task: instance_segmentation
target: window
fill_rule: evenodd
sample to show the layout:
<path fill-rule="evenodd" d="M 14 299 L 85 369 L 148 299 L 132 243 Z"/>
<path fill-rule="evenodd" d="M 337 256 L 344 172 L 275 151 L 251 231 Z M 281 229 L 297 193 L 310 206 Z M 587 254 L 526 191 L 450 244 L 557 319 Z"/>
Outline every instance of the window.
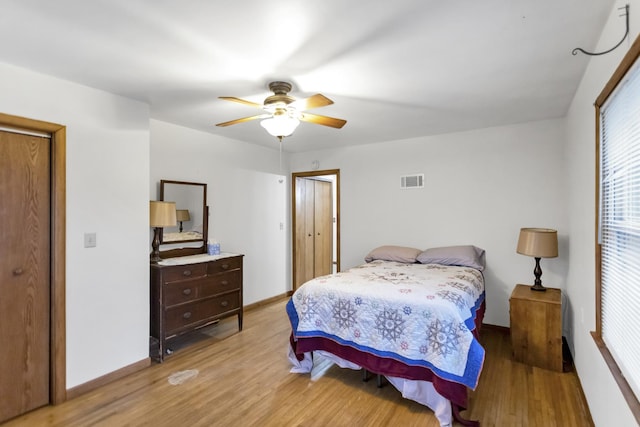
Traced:
<path fill-rule="evenodd" d="M 640 53 L 640 38 L 634 44 L 596 101 L 598 138 L 597 137 L 598 214 L 596 251 L 597 283 L 597 329 L 594 333 L 594 337 L 636 418 L 640 423 L 640 405 L 638 401 L 640 394 L 640 61 L 636 61 Z"/>

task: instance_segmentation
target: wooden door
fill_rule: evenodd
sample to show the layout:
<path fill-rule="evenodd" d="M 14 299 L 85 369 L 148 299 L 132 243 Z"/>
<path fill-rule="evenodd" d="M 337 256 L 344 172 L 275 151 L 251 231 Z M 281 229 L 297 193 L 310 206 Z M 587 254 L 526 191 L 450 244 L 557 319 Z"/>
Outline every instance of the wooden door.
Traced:
<path fill-rule="evenodd" d="M 47 138 L 0 131 L 0 241 L 3 247 L 0 265 L 0 422 L 49 403 L 50 359 L 50 246 L 50 158 L 51 140 Z"/>
<path fill-rule="evenodd" d="M 313 193 L 313 181 L 303 178 L 296 178 L 296 204 L 295 208 L 296 222 L 296 252 L 294 257 L 296 270 L 296 276 L 294 279 L 294 285 L 296 288 L 307 281 L 313 278 L 314 264 L 313 223 L 313 206 L 314 202 Z"/>
<path fill-rule="evenodd" d="M 313 277 L 316 277 L 332 273 L 333 231 L 332 186 L 332 182 L 314 180 L 314 187 L 314 273 Z"/>
<path fill-rule="evenodd" d="M 333 220 L 332 183 L 315 179 L 305 178 L 296 178 L 296 202 L 295 211 L 296 219 L 295 240 L 296 248 L 294 257 L 295 269 L 294 287 L 296 288 L 312 278 L 331 273 L 333 260 Z"/>

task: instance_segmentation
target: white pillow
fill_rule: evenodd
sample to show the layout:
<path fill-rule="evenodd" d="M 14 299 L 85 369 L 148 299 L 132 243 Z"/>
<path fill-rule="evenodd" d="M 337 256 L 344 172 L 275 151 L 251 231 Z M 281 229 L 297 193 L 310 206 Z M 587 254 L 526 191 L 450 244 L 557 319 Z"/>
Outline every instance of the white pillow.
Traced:
<path fill-rule="evenodd" d="M 445 265 L 464 266 L 474 268 L 482 272 L 485 267 L 485 250 L 471 245 L 462 245 L 460 246 L 454 246 L 431 248 L 424 251 L 417 256 L 417 261 L 423 264 L 429 264 L 431 263 Z"/>
<path fill-rule="evenodd" d="M 386 245 L 373 249 L 365 258 L 366 263 L 375 260 L 393 261 L 405 263 L 415 263 L 417 255 L 423 252 L 419 249 L 409 247 Z"/>

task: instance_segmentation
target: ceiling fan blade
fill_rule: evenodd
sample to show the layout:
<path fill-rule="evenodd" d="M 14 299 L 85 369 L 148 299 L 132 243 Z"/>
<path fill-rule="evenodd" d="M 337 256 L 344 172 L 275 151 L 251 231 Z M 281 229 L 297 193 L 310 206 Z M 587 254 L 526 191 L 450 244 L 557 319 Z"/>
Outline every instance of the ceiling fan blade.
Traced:
<path fill-rule="evenodd" d="M 302 111 L 310 109 L 317 108 L 333 104 L 333 101 L 321 94 L 316 94 L 304 99 L 297 100 L 289 105 L 295 107 L 298 111 Z"/>
<path fill-rule="evenodd" d="M 272 115 L 267 113 L 268 114 L 264 114 L 247 117 L 230 121 L 216 124 L 216 126 L 224 127 L 227 126 L 254 120 L 272 117 Z"/>
<path fill-rule="evenodd" d="M 258 108 L 262 109 L 264 105 L 250 101 L 235 97 L 219 97 L 219 99 L 221 99 L 225 100 L 239 103 Z"/>
<path fill-rule="evenodd" d="M 307 113 L 302 113 L 299 119 L 302 121 L 318 124 L 335 128 L 342 128 L 346 124 L 346 120 L 325 116 Z"/>

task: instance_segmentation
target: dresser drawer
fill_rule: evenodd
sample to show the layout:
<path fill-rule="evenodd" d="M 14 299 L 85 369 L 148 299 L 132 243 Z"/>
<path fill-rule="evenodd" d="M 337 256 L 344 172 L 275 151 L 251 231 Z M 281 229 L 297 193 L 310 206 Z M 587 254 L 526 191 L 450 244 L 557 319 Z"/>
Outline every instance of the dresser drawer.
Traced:
<path fill-rule="evenodd" d="M 193 303 L 176 306 L 167 309 L 165 315 L 165 322 L 166 336 L 169 337 L 185 330 L 188 330 L 195 326 L 199 323 L 204 324 L 211 316 L 210 310 L 205 309 L 207 301 L 198 301 Z"/>
<path fill-rule="evenodd" d="M 240 270 L 235 270 L 228 273 L 204 277 L 188 280 L 177 281 L 164 284 L 164 305 L 167 307 L 190 302 L 195 300 L 213 296 L 241 289 L 242 275 Z"/>
<path fill-rule="evenodd" d="M 240 270 L 235 270 L 228 273 L 215 276 L 208 277 L 206 282 L 202 283 L 199 289 L 199 297 L 206 297 L 233 291 L 241 290 L 242 274 Z"/>
<path fill-rule="evenodd" d="M 211 306 L 210 304 L 211 313 L 215 315 L 219 315 L 229 311 L 234 310 L 240 308 L 240 292 L 232 292 L 211 299 Z"/>
<path fill-rule="evenodd" d="M 218 260 L 217 261 L 208 263 L 208 274 L 211 275 L 233 270 L 242 268 L 242 257 L 232 257 Z"/>
<path fill-rule="evenodd" d="M 173 266 L 165 271 L 164 272 L 164 281 L 169 282 L 206 276 L 207 272 L 207 264 L 190 264 L 188 265 Z"/>
<path fill-rule="evenodd" d="M 199 290 L 203 283 L 206 283 L 207 277 L 203 278 L 165 283 L 164 286 L 164 303 L 165 307 L 186 303 L 195 300 L 199 298 Z"/>
<path fill-rule="evenodd" d="M 194 302 L 190 304 L 186 304 L 172 307 L 167 309 L 166 314 L 166 323 L 167 337 L 179 332 L 183 329 L 188 329 L 199 324 L 204 324 L 216 317 L 228 311 L 234 310 L 240 308 L 240 296 L 239 292 L 234 292 L 220 296 Z"/>

